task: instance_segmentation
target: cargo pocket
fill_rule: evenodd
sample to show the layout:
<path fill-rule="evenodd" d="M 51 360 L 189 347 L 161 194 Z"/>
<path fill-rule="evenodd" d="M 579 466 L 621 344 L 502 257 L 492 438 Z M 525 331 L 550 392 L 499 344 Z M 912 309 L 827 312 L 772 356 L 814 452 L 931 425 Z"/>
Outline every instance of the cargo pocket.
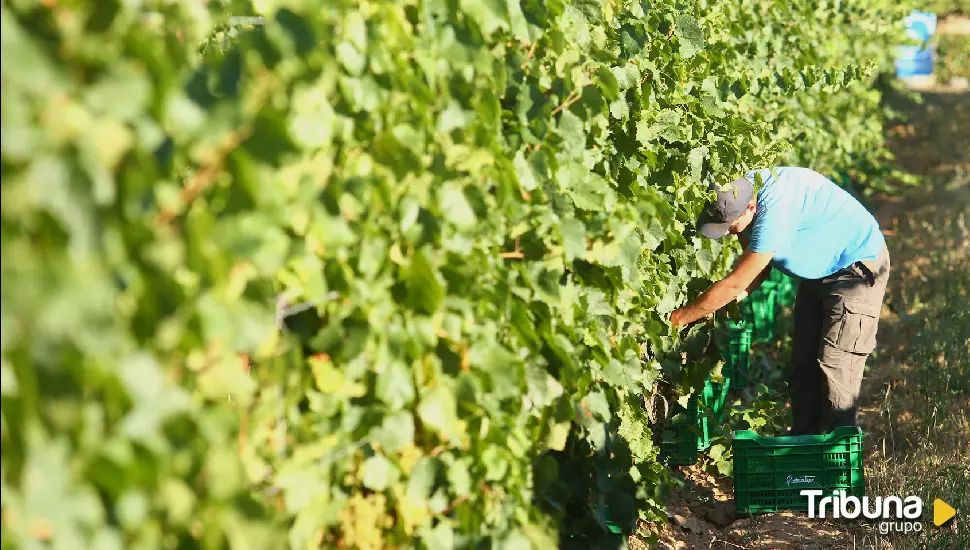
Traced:
<path fill-rule="evenodd" d="M 862 302 L 843 301 L 844 306 L 837 346 L 844 351 L 860 354 L 869 354 L 875 349 L 878 324 L 879 307 Z"/>

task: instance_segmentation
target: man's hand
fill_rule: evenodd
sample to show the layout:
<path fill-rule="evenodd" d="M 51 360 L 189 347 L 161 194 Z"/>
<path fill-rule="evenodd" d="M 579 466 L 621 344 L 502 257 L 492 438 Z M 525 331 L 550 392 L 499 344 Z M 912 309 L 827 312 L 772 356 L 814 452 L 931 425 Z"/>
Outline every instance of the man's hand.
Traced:
<path fill-rule="evenodd" d="M 762 274 L 773 256 L 773 253 L 758 253 L 746 250 L 733 270 L 725 279 L 718 281 L 693 301 L 681 308 L 671 313 L 670 324 L 675 327 L 680 327 L 712 314 L 732 301 L 748 289 L 758 276 Z"/>
<path fill-rule="evenodd" d="M 689 313 L 682 308 L 671 313 L 670 320 L 671 325 L 675 327 L 679 327 L 683 325 L 688 324 L 694 320 L 686 320 Z M 710 319 L 714 319 L 714 312 L 704 316 L 705 317 Z"/>
<path fill-rule="evenodd" d="M 685 318 L 686 313 L 683 309 L 679 309 L 672 312 L 669 319 L 670 323 L 673 327 L 679 327 L 686 323 Z"/>

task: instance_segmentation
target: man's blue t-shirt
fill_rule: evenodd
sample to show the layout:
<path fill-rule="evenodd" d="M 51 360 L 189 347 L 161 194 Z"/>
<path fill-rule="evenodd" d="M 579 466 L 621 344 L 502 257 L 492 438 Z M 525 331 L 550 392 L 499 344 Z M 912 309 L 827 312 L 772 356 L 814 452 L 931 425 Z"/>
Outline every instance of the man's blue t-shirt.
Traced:
<path fill-rule="evenodd" d="M 763 186 L 757 191 L 757 209 L 752 222 L 744 233 L 750 237 L 749 248 L 755 252 L 773 252 L 772 265 L 789 275 L 806 279 L 816 279 L 828 276 L 860 260 L 875 260 L 885 245 L 884 238 L 873 215 L 849 193 L 822 175 L 809 169 L 797 167 L 779 167 L 772 169 L 750 171 L 747 176 L 752 183 L 756 183 L 755 174 L 760 172 Z"/>

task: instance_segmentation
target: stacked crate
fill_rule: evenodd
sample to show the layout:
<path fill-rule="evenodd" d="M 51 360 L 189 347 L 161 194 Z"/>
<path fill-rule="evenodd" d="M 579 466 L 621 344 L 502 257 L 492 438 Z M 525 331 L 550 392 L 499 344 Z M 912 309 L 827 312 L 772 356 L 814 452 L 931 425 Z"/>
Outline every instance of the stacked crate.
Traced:
<path fill-rule="evenodd" d="M 686 408 L 679 405 L 674 406 L 673 420 L 661 436 L 661 461 L 671 465 L 688 465 L 696 463 L 699 453 L 709 448 L 715 427 L 726 423 L 725 407 L 732 384 L 746 386 L 751 375 L 750 354 L 752 344 L 771 341 L 778 336 L 775 326 L 775 315 L 780 308 L 793 305 L 796 285 L 793 279 L 778 270 L 773 270 L 771 274 L 754 293 L 742 302 L 740 321 L 726 320 L 721 323 L 717 335 L 717 344 L 725 363 L 722 371 L 723 381 L 715 382 L 709 377 L 699 394 L 693 395 Z"/>

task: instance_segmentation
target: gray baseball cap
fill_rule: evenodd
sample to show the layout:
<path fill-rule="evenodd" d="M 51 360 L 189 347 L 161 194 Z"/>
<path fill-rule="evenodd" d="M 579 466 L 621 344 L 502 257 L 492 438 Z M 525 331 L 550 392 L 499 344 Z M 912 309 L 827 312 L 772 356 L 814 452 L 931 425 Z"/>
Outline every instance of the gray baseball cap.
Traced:
<path fill-rule="evenodd" d="M 713 239 L 718 239 L 723 236 L 732 223 L 742 215 L 753 197 L 754 191 L 752 183 L 747 178 L 743 177 L 723 186 L 713 185 L 708 190 L 717 192 L 717 199 L 707 204 L 697 221 L 697 230 L 706 237 Z"/>

